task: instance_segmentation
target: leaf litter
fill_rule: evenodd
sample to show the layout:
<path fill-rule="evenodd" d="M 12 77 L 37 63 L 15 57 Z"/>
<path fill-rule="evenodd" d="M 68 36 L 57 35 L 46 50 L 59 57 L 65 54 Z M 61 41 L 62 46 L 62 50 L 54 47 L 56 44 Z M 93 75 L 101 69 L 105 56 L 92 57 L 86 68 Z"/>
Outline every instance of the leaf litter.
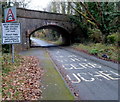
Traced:
<path fill-rule="evenodd" d="M 15 67 L 15 70 L 10 72 L 4 76 L 2 76 L 2 100 L 38 100 L 41 96 L 42 92 L 40 88 L 41 85 L 42 87 L 41 81 L 40 83 L 41 77 L 42 77 L 44 72 L 43 70 L 44 69 L 40 67 L 40 63 L 39 59 L 35 58 L 37 57 L 29 56 L 22 56 L 22 61 L 21 61 L 19 66 L 12 66 Z"/>

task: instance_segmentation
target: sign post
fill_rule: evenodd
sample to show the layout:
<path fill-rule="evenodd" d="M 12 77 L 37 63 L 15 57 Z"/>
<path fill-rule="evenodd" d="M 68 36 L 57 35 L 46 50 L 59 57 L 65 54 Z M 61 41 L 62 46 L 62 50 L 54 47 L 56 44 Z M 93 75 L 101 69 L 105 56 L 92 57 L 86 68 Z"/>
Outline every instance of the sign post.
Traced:
<path fill-rule="evenodd" d="M 21 43 L 20 27 L 20 23 L 10 23 L 12 22 L 16 22 L 17 21 L 16 18 L 16 7 L 9 7 L 11 8 L 6 8 L 4 11 L 4 16 L 5 14 L 4 19 L 6 23 L 2 23 L 2 44 L 12 44 L 12 63 L 14 63 L 14 44 L 18 44 Z"/>
<path fill-rule="evenodd" d="M 12 63 L 14 63 L 14 44 L 12 44 Z"/>

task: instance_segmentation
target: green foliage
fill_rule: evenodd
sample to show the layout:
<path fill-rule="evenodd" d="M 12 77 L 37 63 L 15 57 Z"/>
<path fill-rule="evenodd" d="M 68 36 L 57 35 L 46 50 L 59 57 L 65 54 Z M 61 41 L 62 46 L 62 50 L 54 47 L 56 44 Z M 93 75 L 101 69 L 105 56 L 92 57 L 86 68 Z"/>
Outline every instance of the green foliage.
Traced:
<path fill-rule="evenodd" d="M 118 33 L 114 33 L 112 34 L 107 36 L 107 39 L 108 43 L 115 44 L 119 42 L 120 42 L 119 33 L 120 35 L 120 33 L 116 32 Z"/>
<path fill-rule="evenodd" d="M 100 30 L 98 29 L 90 29 L 89 27 L 89 32 L 88 32 L 90 40 L 93 42 L 97 42 L 98 43 L 102 41 L 102 34 Z"/>
<path fill-rule="evenodd" d="M 101 20 L 99 14 L 101 12 L 98 12 L 98 9 L 96 5 L 96 2 L 89 2 L 85 4 L 89 5 L 88 6 L 88 9 L 91 14 L 96 18 L 96 20 L 100 22 Z M 88 12 L 87 15 L 88 16 L 89 16 Z M 100 10 L 99 9 L 99 11 L 100 11 Z"/>
<path fill-rule="evenodd" d="M 96 49 L 92 49 L 91 51 L 90 49 L 90 54 L 96 55 L 100 52 Z"/>
<path fill-rule="evenodd" d="M 81 16 L 69 16 L 70 22 L 74 23 L 79 27 L 81 27 L 79 28 L 87 31 L 87 24 L 85 23 L 83 23 L 82 19 L 81 21 Z"/>
<path fill-rule="evenodd" d="M 79 16 L 69 16 L 70 22 L 74 23 L 81 27 L 82 26 L 83 26 L 81 22 L 80 24 L 81 21 Z"/>
<path fill-rule="evenodd" d="M 116 39 L 114 38 L 117 36 L 113 35 L 108 35 L 107 38 L 108 42 L 111 43 L 115 43 Z"/>
<path fill-rule="evenodd" d="M 118 31 L 118 27 L 120 27 L 120 24 L 118 22 L 118 16 L 120 16 L 120 12 L 118 11 L 118 7 L 119 7 L 117 3 L 115 2 L 88 2 L 86 3 L 78 2 L 73 4 L 77 5 L 74 7 L 72 7 L 78 14 L 75 15 L 80 16 L 78 18 L 74 19 L 74 24 L 75 22 L 78 26 L 79 25 L 81 24 L 77 24 L 83 22 L 81 23 L 88 25 L 86 26 L 90 28 L 93 28 L 91 29 L 96 28 L 100 30 L 102 35 L 101 37 L 104 37 L 101 39 L 105 41 L 103 42 L 106 42 L 106 38 L 109 34 L 113 32 L 117 32 Z M 92 37 L 92 40 L 97 39 L 99 39 L 98 38 L 97 34 L 94 34 L 90 37 Z M 95 42 L 99 42 L 98 40 L 96 41 Z"/>
<path fill-rule="evenodd" d="M 108 2 L 110 3 L 102 2 L 104 3 L 90 2 L 92 3 L 88 3 L 88 5 L 89 11 L 96 20 L 98 22 L 99 22 L 100 25 L 99 28 L 103 34 L 104 36 L 106 32 L 106 34 L 108 34 L 113 31 L 117 31 L 118 27 L 119 25 L 120 27 L 120 24 L 114 23 L 117 22 L 117 17 L 120 16 L 119 11 L 118 13 L 116 3 Z"/>

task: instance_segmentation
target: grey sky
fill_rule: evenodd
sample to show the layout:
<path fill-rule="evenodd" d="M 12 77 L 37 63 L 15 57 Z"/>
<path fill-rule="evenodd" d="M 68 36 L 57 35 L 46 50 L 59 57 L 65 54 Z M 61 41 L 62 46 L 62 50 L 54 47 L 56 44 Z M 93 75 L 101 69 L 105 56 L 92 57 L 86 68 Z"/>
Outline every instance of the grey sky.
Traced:
<path fill-rule="evenodd" d="M 47 6 L 51 0 L 31 0 L 30 4 L 28 6 L 29 9 L 40 10 L 42 10 L 47 7 Z"/>

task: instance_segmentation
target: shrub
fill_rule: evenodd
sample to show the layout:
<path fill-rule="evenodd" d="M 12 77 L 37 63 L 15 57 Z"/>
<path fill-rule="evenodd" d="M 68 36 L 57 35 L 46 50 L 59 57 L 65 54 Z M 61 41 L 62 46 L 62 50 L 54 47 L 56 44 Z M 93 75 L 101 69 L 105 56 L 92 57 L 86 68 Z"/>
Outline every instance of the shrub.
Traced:
<path fill-rule="evenodd" d="M 98 51 L 99 52 L 97 49 L 93 49 L 89 52 L 91 53 L 89 54 L 98 55 Z"/>
<path fill-rule="evenodd" d="M 107 42 L 111 44 L 113 44 L 120 43 L 119 33 L 117 32 L 118 33 L 114 33 L 112 34 L 107 36 Z"/>
<path fill-rule="evenodd" d="M 98 43 L 102 41 L 102 34 L 100 30 L 98 29 L 89 29 L 89 34 L 88 32 L 90 40 L 94 42 L 97 42 Z"/>

